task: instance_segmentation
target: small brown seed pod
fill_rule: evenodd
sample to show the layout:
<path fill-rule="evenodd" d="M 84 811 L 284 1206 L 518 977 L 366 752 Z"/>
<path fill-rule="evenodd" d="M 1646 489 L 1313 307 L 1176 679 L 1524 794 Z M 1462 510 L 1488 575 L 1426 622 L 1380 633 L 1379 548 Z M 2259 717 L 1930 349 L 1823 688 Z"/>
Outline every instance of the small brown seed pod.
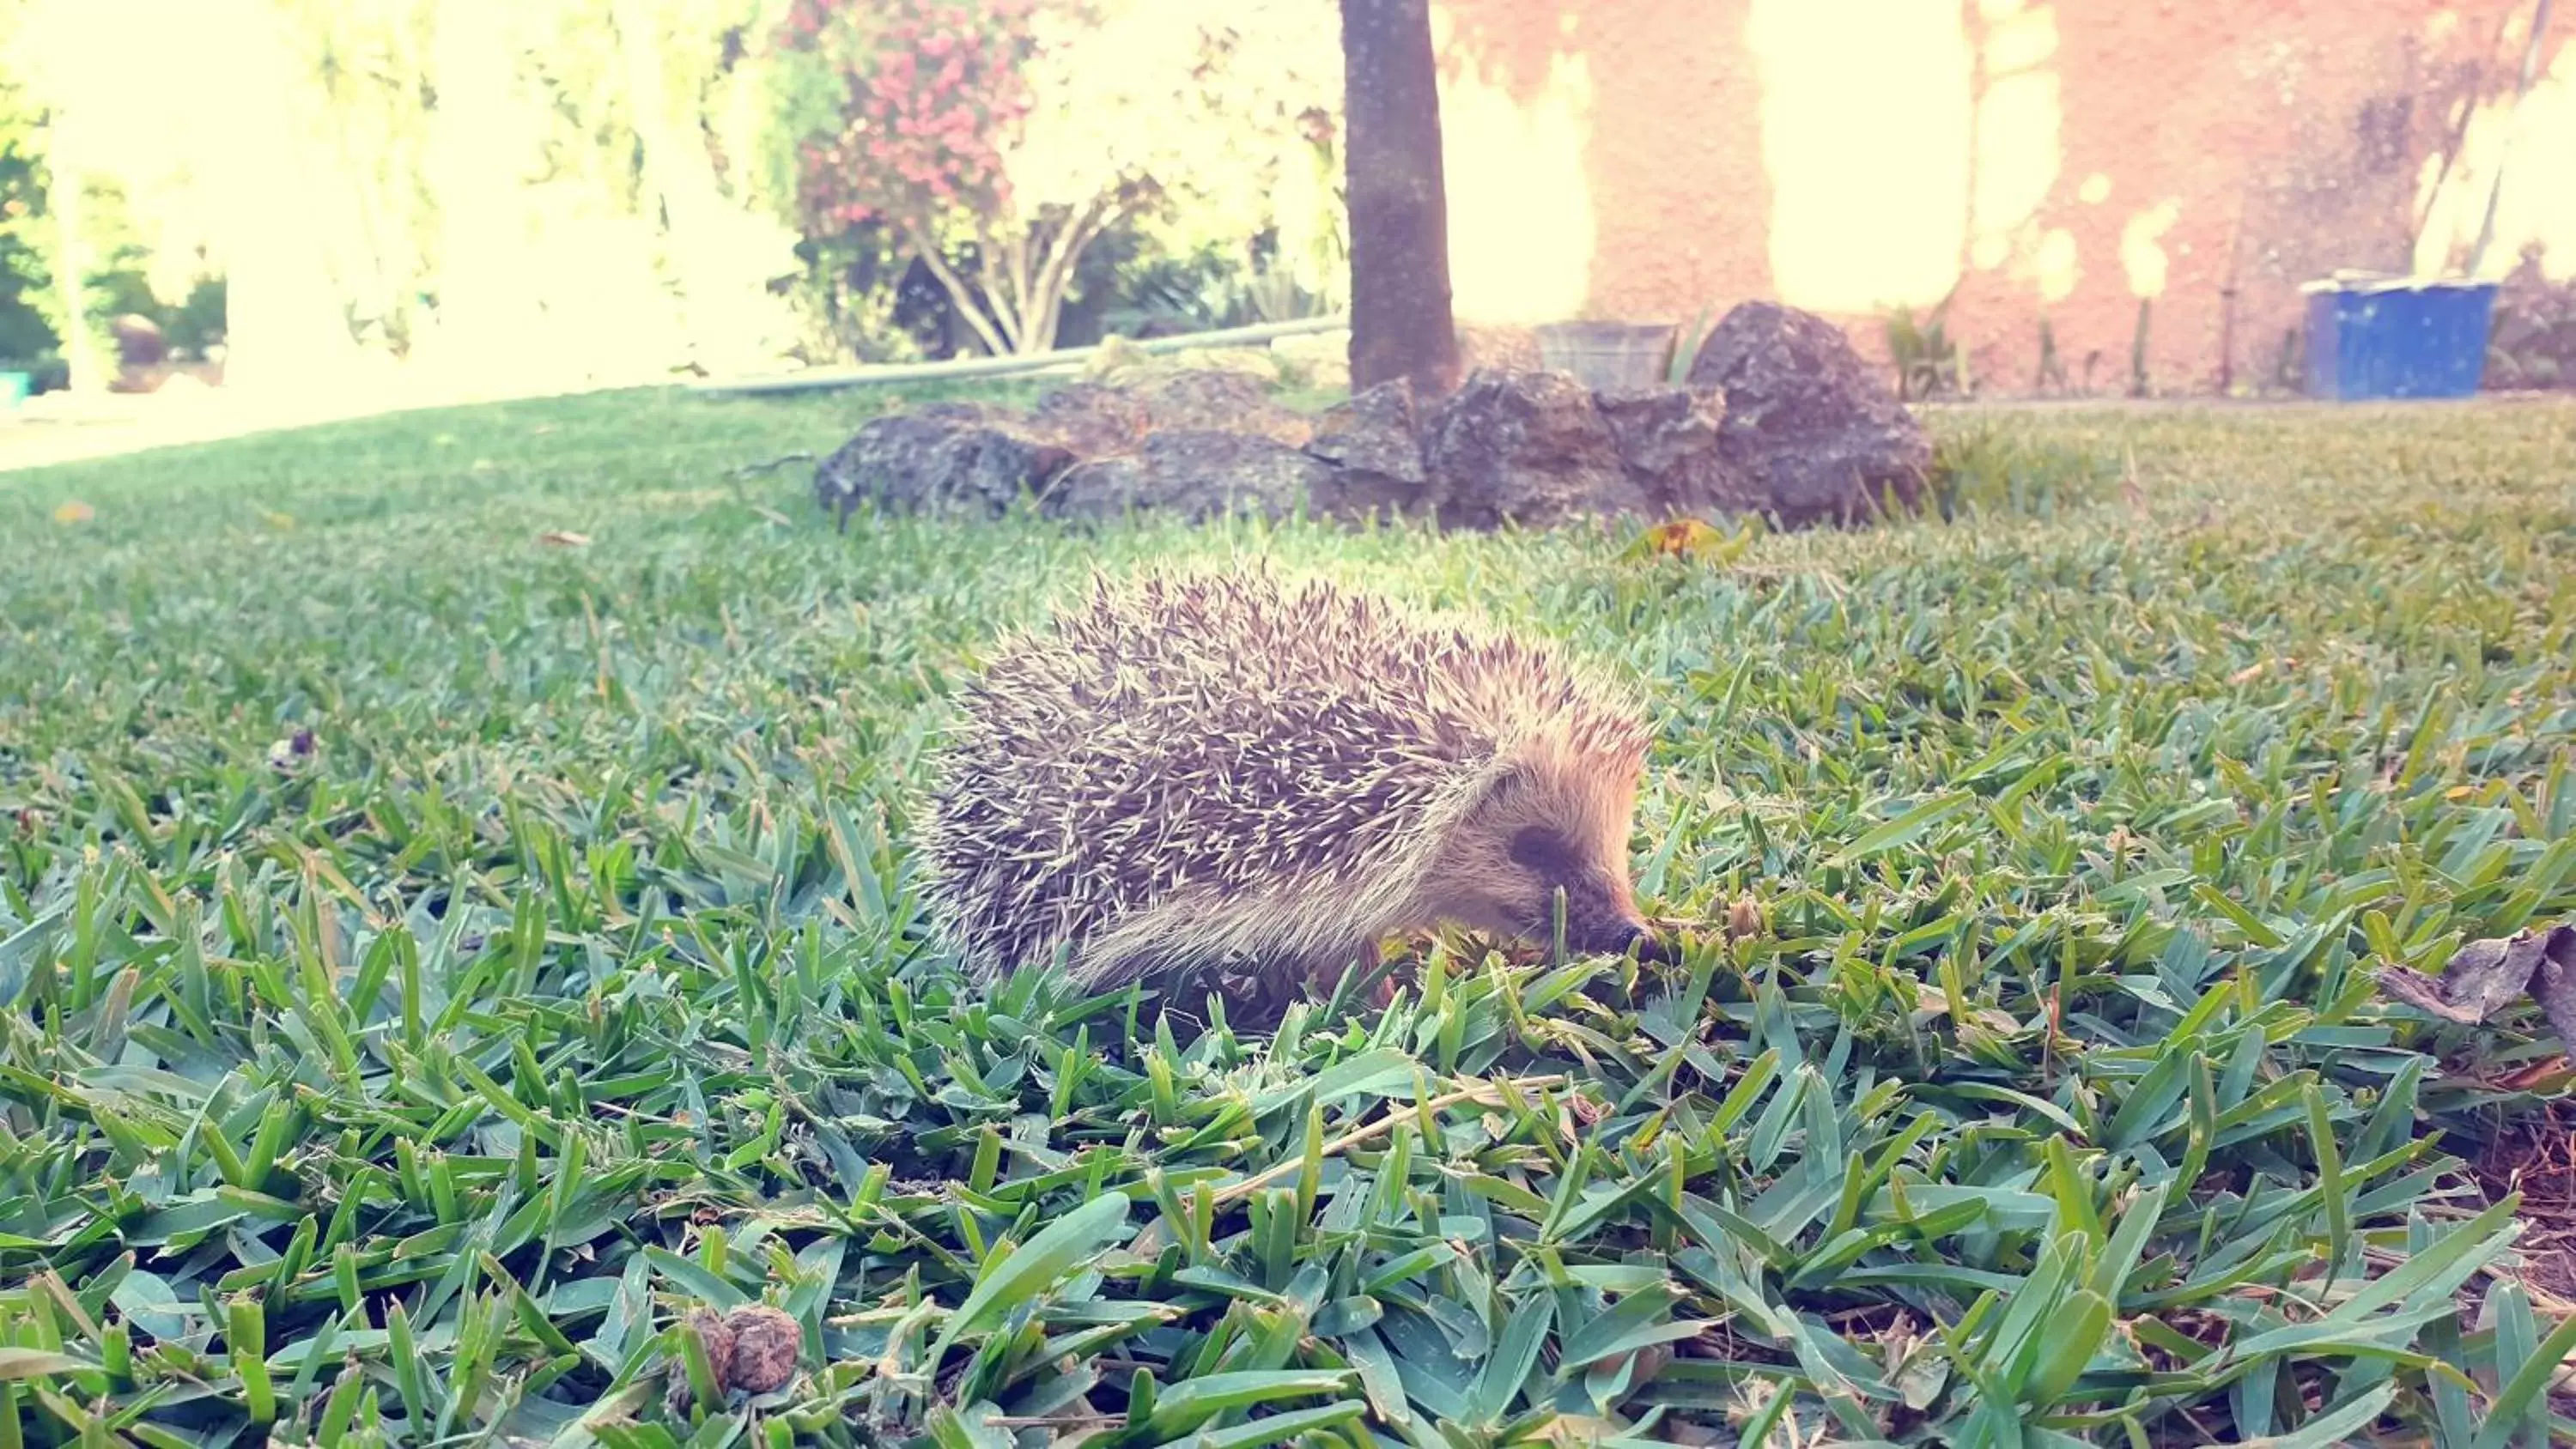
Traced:
<path fill-rule="evenodd" d="M 730 1396 L 736 1389 L 751 1395 L 767 1394 L 785 1386 L 795 1377 L 803 1346 L 801 1328 L 793 1317 L 774 1307 L 753 1304 L 724 1315 L 704 1306 L 691 1311 L 684 1320 L 687 1331 L 695 1333 L 708 1358 L 718 1396 Z M 685 1415 L 695 1400 L 684 1357 L 674 1356 L 667 1368 L 666 1408 L 675 1417 Z"/>
<path fill-rule="evenodd" d="M 726 1322 L 732 1336 L 729 1386 L 754 1395 L 772 1392 L 786 1385 L 795 1375 L 803 1346 L 801 1328 L 793 1317 L 776 1308 L 758 1304 L 737 1310 Z"/>

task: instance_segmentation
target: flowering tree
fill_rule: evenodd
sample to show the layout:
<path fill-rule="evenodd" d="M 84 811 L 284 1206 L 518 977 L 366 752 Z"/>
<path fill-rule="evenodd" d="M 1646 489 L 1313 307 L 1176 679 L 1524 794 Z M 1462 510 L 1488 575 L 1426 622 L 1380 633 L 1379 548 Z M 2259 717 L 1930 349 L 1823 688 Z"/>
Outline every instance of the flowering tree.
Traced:
<path fill-rule="evenodd" d="M 808 225 L 829 230 L 872 219 L 896 228 L 991 352 L 1035 353 L 1049 348 L 1082 251 L 1122 219 L 1177 208 L 1226 216 L 1231 226 L 1258 229 L 1246 213 L 1266 209 L 1271 189 L 1263 178 L 1304 141 L 1296 123 L 1339 100 L 1339 57 L 1328 0 L 1265 7 L 1289 18 L 1231 16 L 1201 0 L 792 0 L 777 44 L 808 63 L 783 71 L 800 206 Z M 1247 24 L 1270 24 L 1278 33 L 1247 36 Z"/>

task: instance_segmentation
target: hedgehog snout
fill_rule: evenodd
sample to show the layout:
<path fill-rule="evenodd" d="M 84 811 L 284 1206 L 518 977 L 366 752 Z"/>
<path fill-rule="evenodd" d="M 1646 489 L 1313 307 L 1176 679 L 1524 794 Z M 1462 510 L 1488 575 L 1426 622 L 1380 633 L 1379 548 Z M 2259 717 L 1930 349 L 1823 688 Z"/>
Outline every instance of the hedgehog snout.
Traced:
<path fill-rule="evenodd" d="M 1659 940 L 1643 920 L 1632 917 L 1597 918 L 1579 931 L 1574 920 L 1568 920 L 1567 947 L 1569 951 L 1585 954 L 1622 955 L 1635 948 L 1644 959 L 1652 959 L 1651 954 L 1662 949 Z"/>
<path fill-rule="evenodd" d="M 1652 931 L 1640 915 L 1622 899 L 1625 893 L 1586 881 L 1581 889 L 1571 885 L 1565 888 L 1565 944 L 1570 953 L 1621 955 L 1634 948 L 1644 952 L 1660 948 Z M 1535 924 L 1537 939 L 1546 940 L 1555 930 L 1553 892 L 1543 919 Z"/>

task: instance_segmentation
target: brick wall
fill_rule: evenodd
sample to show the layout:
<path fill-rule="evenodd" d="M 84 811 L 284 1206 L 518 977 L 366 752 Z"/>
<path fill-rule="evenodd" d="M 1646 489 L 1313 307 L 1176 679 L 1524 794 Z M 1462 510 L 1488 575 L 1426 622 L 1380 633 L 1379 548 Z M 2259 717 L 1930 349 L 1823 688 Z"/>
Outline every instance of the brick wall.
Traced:
<path fill-rule="evenodd" d="M 1767 295 L 1832 315 L 1876 353 L 1889 310 L 1939 305 L 1987 388 L 2020 393 L 2039 385 L 2043 317 L 2071 387 L 2126 388 L 2142 298 L 2150 301 L 2145 360 L 2157 390 L 2201 390 L 2268 381 L 2299 318 L 2298 284 L 2339 268 L 2404 269 L 2415 251 L 2419 216 L 2477 98 L 2509 94 L 2524 48 L 2529 0 L 1962 0 L 1450 0 L 1433 14 L 1443 61 L 1453 260 L 1462 323 L 1521 325 L 1577 314 L 1690 322 L 1706 308 Z M 2526 145 L 2515 161 L 2529 188 L 2576 194 L 2576 149 Z M 2447 172 L 2450 190 L 2481 181 L 2464 162 Z"/>

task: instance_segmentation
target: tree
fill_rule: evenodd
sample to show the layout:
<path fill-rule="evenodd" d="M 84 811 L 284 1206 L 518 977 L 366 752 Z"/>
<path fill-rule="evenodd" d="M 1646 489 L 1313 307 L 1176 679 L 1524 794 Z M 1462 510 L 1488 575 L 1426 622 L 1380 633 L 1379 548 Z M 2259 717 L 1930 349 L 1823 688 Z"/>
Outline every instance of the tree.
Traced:
<path fill-rule="evenodd" d="M 5 70 L 0 68 L 0 361 L 25 362 L 53 352 L 59 340 L 42 307 L 36 303 L 51 285 L 40 230 L 44 223 L 40 116 Z"/>
<path fill-rule="evenodd" d="M 658 223 L 664 270 L 694 362 L 705 371 L 754 366 L 776 353 L 788 320 L 769 283 L 794 271 L 794 236 L 750 203 L 743 184 L 728 189 L 719 159 L 746 145 L 739 106 L 728 105 L 748 90 L 735 72 L 744 59 L 741 37 L 761 8 L 744 0 L 609 0 L 621 76 L 620 117 L 635 139 L 639 214 Z"/>
<path fill-rule="evenodd" d="M 1085 249 L 1113 227 L 1148 217 L 1199 217 L 1248 236 L 1267 224 L 1280 168 L 1312 145 L 1303 131 L 1311 114 L 1329 110 L 1339 83 L 1324 0 L 1293 0 L 1247 15 L 1187 0 L 794 0 L 780 35 L 781 48 L 804 52 L 811 62 L 782 89 L 797 147 L 798 188 L 809 236 L 874 218 L 896 229 L 992 353 L 1047 351 Z"/>
<path fill-rule="evenodd" d="M 1352 329 L 1350 365 L 1354 390 L 1405 377 L 1421 398 L 1443 396 L 1456 387 L 1460 365 L 1453 318 L 1446 233 L 1446 207 L 1436 73 L 1426 0 L 1341 0 L 1350 245 Z"/>
<path fill-rule="evenodd" d="M 1035 46 L 1029 0 L 894 0 L 887 4 L 851 5 L 842 0 L 795 0 L 783 27 L 781 48 L 805 53 L 820 63 L 804 92 L 806 141 L 797 152 L 799 195 L 810 229 L 828 230 L 878 218 L 893 227 L 947 290 L 959 313 L 993 354 L 1041 350 L 1052 341 L 1052 317 L 1075 258 L 1122 198 L 1098 196 L 1052 217 L 1014 192 L 1003 155 L 1032 107 L 1028 70 Z"/>
<path fill-rule="evenodd" d="M 15 18 L 17 59 L 49 57 L 43 72 L 30 71 L 46 81 L 42 192 L 45 215 L 38 250 L 52 290 L 44 308 L 68 364 L 70 389 L 82 393 L 104 391 L 108 378 L 98 337 L 90 324 L 86 294 L 91 250 L 86 224 L 86 195 L 90 183 L 81 130 L 90 120 L 65 94 L 81 90 L 78 82 L 96 74 L 96 63 L 65 44 L 75 35 L 76 16 L 61 0 L 33 5 Z M 77 65 L 64 63 L 67 56 L 81 57 Z M 94 96 L 83 95 L 83 104 L 95 104 Z"/>

